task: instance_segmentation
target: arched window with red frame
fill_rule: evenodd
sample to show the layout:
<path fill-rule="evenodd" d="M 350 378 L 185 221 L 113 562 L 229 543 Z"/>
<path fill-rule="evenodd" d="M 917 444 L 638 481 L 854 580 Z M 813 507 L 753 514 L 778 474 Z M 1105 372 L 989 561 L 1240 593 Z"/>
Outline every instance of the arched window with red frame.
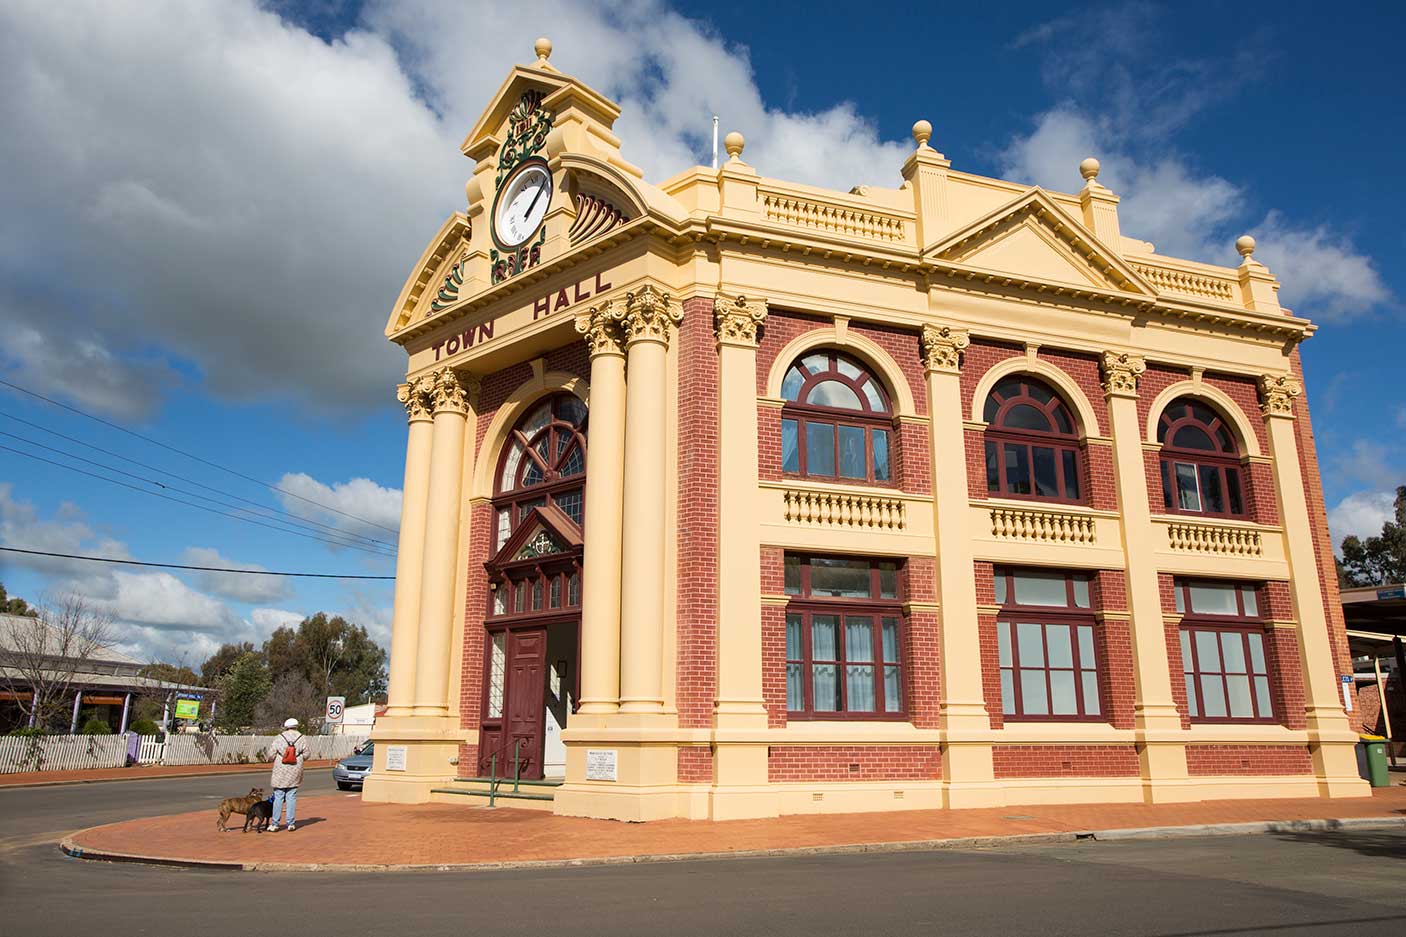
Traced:
<path fill-rule="evenodd" d="M 583 524 L 586 453 L 587 407 L 579 398 L 569 393 L 558 393 L 535 404 L 513 429 L 501 455 L 495 486 L 495 552 L 502 547 L 535 507 L 552 505 L 579 527 Z"/>
<path fill-rule="evenodd" d="M 1000 497 L 1081 503 L 1085 500 L 1079 435 L 1073 418 L 1066 403 L 1042 381 L 1025 375 L 1013 375 L 1000 380 L 991 391 L 984 406 L 987 493 Z"/>
<path fill-rule="evenodd" d="M 1231 517 L 1244 516 L 1241 457 L 1234 437 L 1225 419 L 1207 405 L 1193 398 L 1183 397 L 1175 400 L 1163 412 L 1158 422 L 1157 441 L 1162 444 L 1160 468 L 1165 510 L 1169 512 Z"/>
<path fill-rule="evenodd" d="M 788 370 L 782 383 L 782 470 L 785 474 L 813 478 L 892 485 L 894 474 L 891 451 L 894 418 L 888 395 L 875 374 L 856 360 L 832 350 L 816 350 L 801 357 Z"/>

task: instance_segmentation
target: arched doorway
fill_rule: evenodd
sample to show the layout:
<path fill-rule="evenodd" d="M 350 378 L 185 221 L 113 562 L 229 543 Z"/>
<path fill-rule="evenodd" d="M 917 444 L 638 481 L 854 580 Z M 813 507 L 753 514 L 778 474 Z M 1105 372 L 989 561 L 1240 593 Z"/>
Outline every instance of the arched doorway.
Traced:
<path fill-rule="evenodd" d="M 565 749 L 560 736 L 577 702 L 579 679 L 579 643 L 587 410 L 581 399 L 564 391 L 536 402 L 512 430 L 502 452 L 495 481 L 493 557 L 485 564 L 489 584 L 484 667 L 484 692 L 479 751 L 479 775 L 491 773 L 495 754 L 498 776 L 511 776 L 517 764 L 524 779 L 564 777 Z"/>

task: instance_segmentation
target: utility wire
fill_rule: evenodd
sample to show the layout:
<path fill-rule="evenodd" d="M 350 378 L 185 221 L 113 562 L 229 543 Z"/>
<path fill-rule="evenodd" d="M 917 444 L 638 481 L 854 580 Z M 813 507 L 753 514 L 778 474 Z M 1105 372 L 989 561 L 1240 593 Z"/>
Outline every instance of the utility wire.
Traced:
<path fill-rule="evenodd" d="M 25 394 L 127 434 L 229 474 L 316 506 L 322 509 L 394 533 L 398 532 L 386 526 L 332 507 L 232 469 L 156 439 L 134 431 L 70 405 L 58 401 L 0 378 L 0 384 Z"/>
<path fill-rule="evenodd" d="M 286 520 L 280 517 L 257 513 L 235 504 L 185 489 L 143 476 L 5 431 L 0 431 L 0 435 L 95 467 L 168 490 L 205 501 L 276 523 L 306 530 L 319 535 L 342 542 L 349 546 L 367 546 L 384 543 L 361 535 L 330 528 L 329 534 L 319 530 L 300 519 Z"/>
<path fill-rule="evenodd" d="M 395 576 L 348 575 L 317 573 L 272 571 L 148 562 L 135 560 L 61 553 L 0 546 L 1 551 L 49 557 L 148 567 L 255 575 L 312 578 L 348 579 L 365 580 L 393 580 Z"/>
<path fill-rule="evenodd" d="M 340 535 L 351 536 L 391 547 L 396 545 L 365 535 L 355 533 L 252 500 L 165 469 L 145 463 L 122 454 L 96 445 L 81 438 L 68 435 L 25 419 L 0 411 L 2 417 L 126 462 L 179 480 L 203 489 L 253 506 L 271 517 L 275 514 L 296 518 L 298 522 L 312 525 Z M 154 480 L 152 484 L 163 484 Z"/>
<path fill-rule="evenodd" d="M 316 535 L 274 526 L 251 518 L 222 511 L 151 490 L 46 458 L 8 446 L 0 445 L 0 450 L 12 452 L 19 455 L 139 492 L 196 508 L 214 514 L 231 518 L 255 525 L 336 546 L 344 546 L 381 556 L 392 557 L 393 554 L 380 552 L 370 548 L 327 539 Z"/>

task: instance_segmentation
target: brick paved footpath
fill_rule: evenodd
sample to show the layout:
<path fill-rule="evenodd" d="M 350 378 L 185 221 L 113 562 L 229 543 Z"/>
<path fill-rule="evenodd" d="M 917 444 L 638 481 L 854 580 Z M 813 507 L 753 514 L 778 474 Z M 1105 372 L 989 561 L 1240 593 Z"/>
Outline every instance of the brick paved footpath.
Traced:
<path fill-rule="evenodd" d="M 0 788 L 82 783 L 105 781 L 190 777 L 212 775 L 269 772 L 270 764 L 219 764 L 215 765 L 146 765 L 121 768 L 23 772 L 0 774 Z M 308 769 L 331 767 L 332 760 L 305 762 Z"/>
<path fill-rule="evenodd" d="M 1368 798 L 1244 800 L 1158 805 L 1029 806 L 951 811 L 938 810 L 836 815 L 798 815 L 771 819 L 718 822 L 666 820 L 642 824 L 560 817 L 542 811 L 432 804 L 411 806 L 363 803 L 357 793 L 299 797 L 297 831 L 260 834 L 216 831 L 216 810 L 128 821 L 82 831 L 69 839 L 67 849 L 159 859 L 230 864 L 242 867 L 320 864 L 351 866 L 408 866 L 578 860 L 810 848 L 1187 825 L 1378 817 L 1406 818 L 1406 786 L 1378 789 Z"/>

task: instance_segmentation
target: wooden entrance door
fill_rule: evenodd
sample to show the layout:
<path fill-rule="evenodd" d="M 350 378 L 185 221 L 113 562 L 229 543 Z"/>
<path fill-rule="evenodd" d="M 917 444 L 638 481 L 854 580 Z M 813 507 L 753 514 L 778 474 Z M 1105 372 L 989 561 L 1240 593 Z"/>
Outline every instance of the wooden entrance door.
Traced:
<path fill-rule="evenodd" d="M 501 776 L 512 776 L 514 755 L 515 746 L 521 759 L 521 777 L 532 779 L 542 779 L 543 754 L 545 670 L 547 639 L 546 628 L 508 631 L 504 717 L 506 741 L 499 763 Z"/>

